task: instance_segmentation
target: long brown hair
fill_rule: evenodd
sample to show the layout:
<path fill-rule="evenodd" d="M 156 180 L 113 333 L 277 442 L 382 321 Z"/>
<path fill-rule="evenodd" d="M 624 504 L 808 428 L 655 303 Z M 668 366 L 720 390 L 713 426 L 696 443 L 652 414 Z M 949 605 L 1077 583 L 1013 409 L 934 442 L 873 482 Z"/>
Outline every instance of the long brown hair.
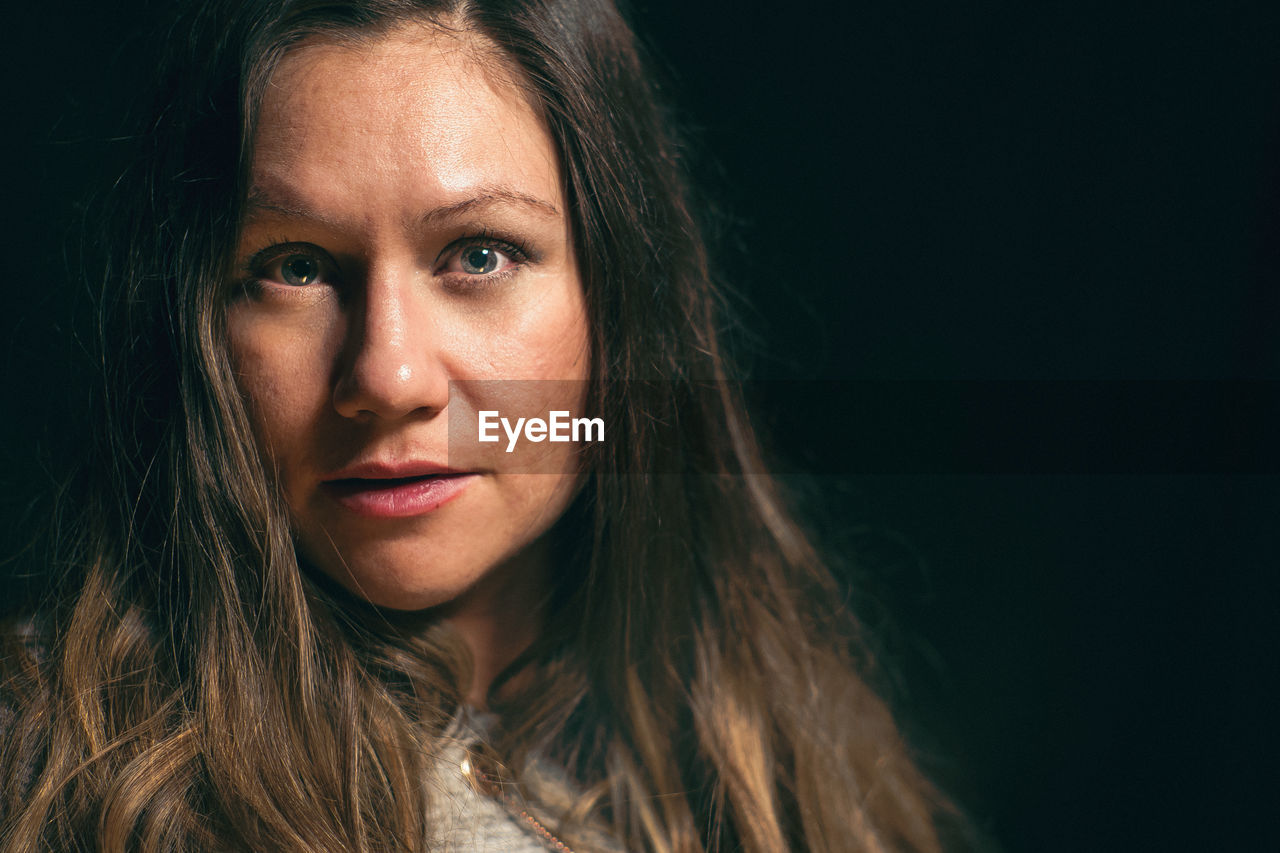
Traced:
<path fill-rule="evenodd" d="M 658 851 L 938 850 L 937 816 L 947 808 L 911 762 L 889 713 L 864 680 L 867 662 L 837 585 L 784 505 L 730 384 L 718 332 L 723 314 L 679 156 L 630 29 L 609 0 L 279 1 L 204 4 L 176 27 L 136 169 L 122 180 L 100 310 L 103 376 L 96 447 L 55 534 L 54 575 L 44 605 L 7 652 L 0 834 L 5 849 L 429 850 L 432 830 L 423 779 L 461 700 L 468 655 L 444 623 L 407 631 L 300 566 L 271 473 L 257 452 L 227 359 L 222 322 L 258 101 L 278 58 L 305 37 L 367 39 L 408 20 L 468 31 L 492 43 L 517 74 L 557 144 L 593 333 L 593 397 L 615 436 L 558 529 L 563 557 L 544 637 L 495 684 L 490 700 L 502 720 L 488 749 L 536 801 L 538 782 L 520 777 L 530 755 L 550 757 L 568 772 L 578 797 L 557 828 L 567 838 L 589 823 L 604 824 L 630 848 Z"/>

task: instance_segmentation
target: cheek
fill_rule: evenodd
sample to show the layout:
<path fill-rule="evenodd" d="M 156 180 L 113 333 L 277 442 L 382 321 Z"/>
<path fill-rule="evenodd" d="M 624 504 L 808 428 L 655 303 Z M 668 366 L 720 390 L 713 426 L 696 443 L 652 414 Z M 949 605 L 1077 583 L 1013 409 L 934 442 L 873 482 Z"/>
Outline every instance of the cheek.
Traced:
<path fill-rule="evenodd" d="M 586 309 L 580 286 L 575 279 L 552 298 L 546 299 L 533 310 L 525 312 L 509 339 L 511 351 L 507 360 L 514 363 L 513 378 L 586 379 L 589 367 L 589 339 Z"/>
<path fill-rule="evenodd" d="M 548 469 L 538 473 L 497 474 L 497 479 L 504 485 L 505 505 L 502 515 L 512 521 L 514 530 L 523 532 L 521 537 L 524 545 L 548 529 L 562 516 L 586 477 L 575 470 L 552 473 Z"/>
<path fill-rule="evenodd" d="M 238 318 L 233 314 L 229 323 L 229 351 L 238 389 L 246 405 L 260 441 L 268 444 L 274 453 L 280 450 L 281 440 L 296 434 L 328 400 L 331 359 L 322 335 L 304 335 L 251 318 Z"/>

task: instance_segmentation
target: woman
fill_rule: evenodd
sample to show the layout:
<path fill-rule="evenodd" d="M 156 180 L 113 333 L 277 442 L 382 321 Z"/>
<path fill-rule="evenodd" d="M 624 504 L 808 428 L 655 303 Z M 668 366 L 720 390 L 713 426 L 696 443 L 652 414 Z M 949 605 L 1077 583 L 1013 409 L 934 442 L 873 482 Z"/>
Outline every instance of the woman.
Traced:
<path fill-rule="evenodd" d="M 176 31 L 138 171 L 126 177 L 102 308 L 105 393 L 92 474 L 57 530 L 59 581 L 5 658 L 3 849 L 423 850 L 427 849 L 936 850 L 946 806 L 912 765 L 886 709 L 865 684 L 840 594 L 762 470 L 748 425 L 726 384 L 712 276 L 675 154 L 628 28 L 608 1 L 593 2 L 285 2 L 204 4 Z M 608 442 L 538 446 L 533 458 L 467 442 L 470 417 L 526 405 L 599 415 Z"/>

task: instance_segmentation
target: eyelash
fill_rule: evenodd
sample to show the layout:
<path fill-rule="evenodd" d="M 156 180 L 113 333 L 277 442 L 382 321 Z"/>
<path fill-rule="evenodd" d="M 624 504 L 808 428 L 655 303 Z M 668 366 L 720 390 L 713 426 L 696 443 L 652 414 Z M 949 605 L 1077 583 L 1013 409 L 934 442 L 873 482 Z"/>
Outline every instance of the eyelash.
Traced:
<path fill-rule="evenodd" d="M 538 256 L 525 244 L 517 238 L 483 228 L 471 234 L 454 240 L 437 255 L 433 262 L 437 274 L 460 280 L 468 280 L 461 288 L 482 286 L 508 278 L 526 264 L 538 261 Z M 283 238 L 270 238 L 267 246 L 251 255 L 243 265 L 244 286 L 259 292 L 276 277 L 267 275 L 267 269 L 272 265 L 292 255 L 306 255 L 318 260 L 328 275 L 322 275 L 320 281 L 331 281 L 335 273 L 340 278 L 341 269 L 329 254 L 315 244 Z M 443 271 L 443 266 L 468 248 L 485 248 L 495 250 L 506 256 L 510 265 L 505 269 L 486 274 L 473 274 Z M 304 289 L 305 285 L 280 285 L 291 290 Z"/>
<path fill-rule="evenodd" d="M 247 288 L 260 292 L 271 283 L 273 277 L 267 274 L 268 267 L 292 255 L 307 255 L 319 261 L 322 268 L 331 275 L 338 270 L 338 266 L 328 253 L 313 244 L 284 238 L 278 239 L 269 239 L 267 246 L 251 255 L 244 264 L 242 271 L 245 276 L 243 283 Z M 282 285 L 292 290 L 303 289 L 298 286 Z"/>
<path fill-rule="evenodd" d="M 503 254 L 508 258 L 510 265 L 507 269 L 482 275 L 462 273 L 443 273 L 450 276 L 457 276 L 465 280 L 470 280 L 465 286 L 475 287 L 482 282 L 487 284 L 503 280 L 509 277 L 529 262 L 539 260 L 532 251 L 517 238 L 500 234 L 489 229 L 481 229 L 476 232 L 460 238 L 452 242 L 442 250 L 435 260 L 435 264 L 438 270 L 447 260 L 460 256 L 462 252 L 470 248 L 485 248 L 495 250 Z"/>

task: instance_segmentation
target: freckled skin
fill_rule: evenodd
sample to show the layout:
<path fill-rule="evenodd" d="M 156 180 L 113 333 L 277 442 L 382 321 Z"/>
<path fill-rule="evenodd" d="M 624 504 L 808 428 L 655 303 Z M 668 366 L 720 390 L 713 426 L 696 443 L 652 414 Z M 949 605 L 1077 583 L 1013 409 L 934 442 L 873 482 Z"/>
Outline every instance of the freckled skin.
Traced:
<path fill-rule="evenodd" d="M 359 46 L 306 43 L 284 58 L 265 96 L 253 151 L 254 197 L 269 200 L 250 209 L 240 241 L 241 262 L 280 242 L 301 245 L 325 258 L 324 274 L 300 287 L 282 281 L 280 262 L 254 274 L 262 283 L 234 301 L 228 314 L 230 352 L 258 440 L 279 471 L 300 549 L 309 561 L 360 596 L 384 607 L 406 610 L 442 607 L 486 657 L 485 646 L 520 646 L 536 629 L 529 616 L 548 569 L 540 537 L 564 511 L 578 483 L 575 474 L 518 474 L 484 469 L 457 498 L 422 516 L 392 519 L 360 517 L 339 505 L 321 485 L 327 475 L 358 462 L 448 461 L 448 407 L 502 408 L 464 383 L 450 401 L 450 379 L 586 379 L 590 365 L 584 296 L 574 260 L 556 150 L 547 130 L 492 56 L 468 35 L 447 35 L 414 25 Z M 457 242 L 482 233 L 514 236 L 529 250 L 524 261 L 503 252 L 499 271 L 475 276 L 460 266 Z M 561 400 L 561 407 L 580 411 L 581 399 Z M 568 445 L 546 449 L 568 455 Z"/>

